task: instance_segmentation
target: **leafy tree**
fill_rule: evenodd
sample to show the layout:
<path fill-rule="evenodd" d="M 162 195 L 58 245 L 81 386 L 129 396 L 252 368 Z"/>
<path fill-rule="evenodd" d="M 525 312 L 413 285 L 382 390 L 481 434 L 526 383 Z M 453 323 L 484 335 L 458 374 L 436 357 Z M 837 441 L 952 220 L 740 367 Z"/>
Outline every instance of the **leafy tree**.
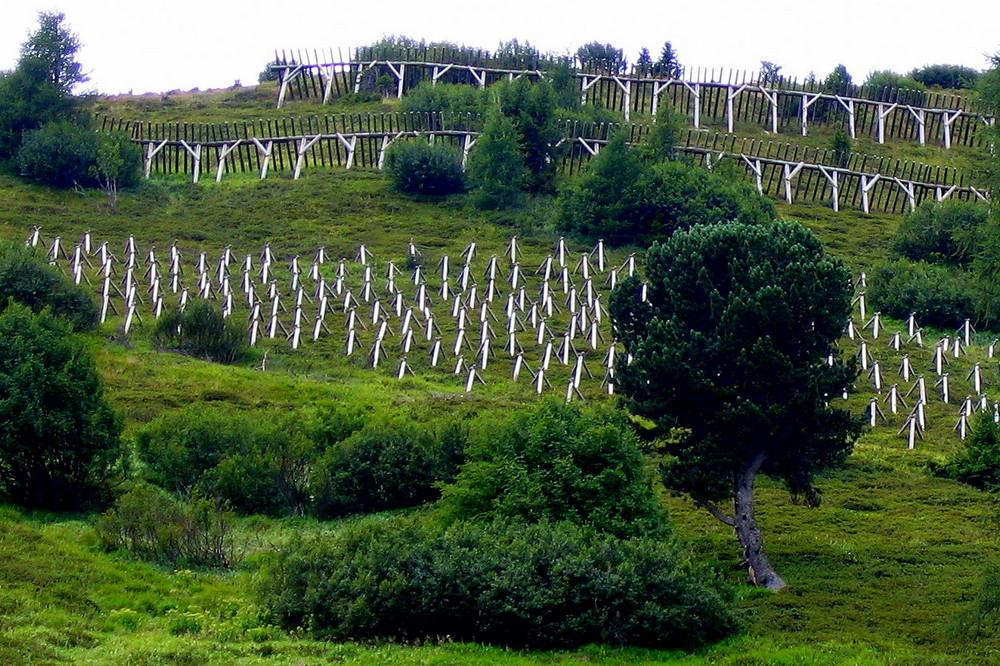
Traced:
<path fill-rule="evenodd" d="M 93 362 L 82 343 L 72 337 L 68 323 L 45 311 L 36 314 L 24 305 L 10 303 L 0 316 L 0 498 L 26 507 L 60 510 L 75 510 L 103 500 L 113 476 L 124 459 L 119 441 L 121 425 L 103 396 L 100 380 Z"/>
<path fill-rule="evenodd" d="M 134 187 L 138 184 L 142 167 L 142 153 L 139 145 L 131 142 L 125 133 L 100 134 L 95 163 L 90 168 L 89 175 L 95 179 L 101 190 L 105 193 L 111 212 L 118 213 L 119 189 Z"/>
<path fill-rule="evenodd" d="M 683 125 L 679 114 L 670 107 L 666 106 L 658 109 L 655 119 L 645 146 L 643 148 L 643 155 L 647 161 L 656 162 L 676 160 L 678 155 L 677 146 L 681 141 L 680 137 L 683 130 Z"/>
<path fill-rule="evenodd" d="M 958 65 L 937 64 L 915 69 L 910 72 L 909 77 L 927 86 L 934 86 L 954 90 L 975 88 L 982 73 L 974 68 Z"/>
<path fill-rule="evenodd" d="M 477 207 L 490 210 L 513 208 L 522 201 L 529 174 L 524 157 L 519 148 L 518 135 L 513 121 L 498 110 L 494 110 L 489 114 L 485 125 L 468 157 L 468 176 L 474 202 Z"/>
<path fill-rule="evenodd" d="M 70 95 L 76 85 L 88 81 L 80 63 L 76 62 L 75 56 L 80 47 L 80 43 L 76 35 L 64 25 L 65 15 L 61 13 L 42 12 L 38 14 L 39 27 L 21 47 L 20 61 L 22 65 L 28 63 L 35 65 L 44 74 L 45 80 L 54 86 L 57 90 L 66 95 Z"/>
<path fill-rule="evenodd" d="M 561 133 L 556 123 L 556 95 L 551 84 L 545 80 L 533 82 L 524 77 L 513 81 L 503 82 L 493 87 L 500 112 L 512 121 L 517 137 L 518 145 L 528 172 L 525 186 L 528 191 L 541 192 L 550 190 L 555 178 L 557 164 L 555 147 L 561 137 Z"/>
<path fill-rule="evenodd" d="M 489 422 L 474 435 L 467 453 L 468 461 L 461 468 L 454 484 L 444 488 L 442 502 L 450 518 L 488 520 L 498 518 L 514 522 L 569 521 L 623 537 L 663 534 L 667 531 L 666 514 L 658 505 L 637 439 L 623 414 L 609 409 L 583 411 L 573 406 L 548 401 L 532 411 L 512 415 L 501 422 Z"/>
<path fill-rule="evenodd" d="M 660 56 L 654 66 L 654 70 L 660 75 L 665 77 L 678 79 L 683 77 L 683 68 L 678 59 L 676 51 L 672 46 L 671 42 L 667 41 L 662 48 Z"/>
<path fill-rule="evenodd" d="M 782 82 L 782 77 L 780 73 L 782 66 L 776 64 L 770 61 L 761 61 L 761 65 L 758 76 L 759 83 L 763 86 L 773 87 L 778 85 Z"/>
<path fill-rule="evenodd" d="M 648 48 L 642 47 L 635 64 L 638 71 L 643 74 L 647 74 L 651 71 L 653 64 L 652 58 Z"/>
<path fill-rule="evenodd" d="M 790 491 L 815 505 L 820 497 L 813 485 L 814 474 L 845 459 L 859 431 L 859 423 L 844 410 L 830 407 L 827 402 L 852 383 L 856 371 L 844 363 L 836 346 L 851 308 L 850 273 L 841 261 L 827 255 L 815 235 L 796 223 L 776 222 L 758 225 L 731 223 L 697 227 L 674 234 L 667 242 L 649 249 L 646 271 L 648 283 L 647 302 L 640 300 L 641 283 L 637 277 L 624 281 L 612 294 L 610 309 L 619 337 L 633 362 L 619 364 L 617 381 L 629 409 L 652 420 L 663 431 L 679 427 L 685 433 L 662 468 L 665 485 L 686 494 L 732 528 L 743 548 L 751 583 L 775 590 L 786 585 L 769 562 L 755 514 L 754 485 L 761 472 L 784 482 Z M 733 513 L 728 515 L 718 502 L 732 501 Z"/>
<path fill-rule="evenodd" d="M 623 50 L 610 44 L 604 44 L 594 41 L 579 47 L 576 55 L 583 68 L 614 73 L 623 72 L 627 66 Z"/>

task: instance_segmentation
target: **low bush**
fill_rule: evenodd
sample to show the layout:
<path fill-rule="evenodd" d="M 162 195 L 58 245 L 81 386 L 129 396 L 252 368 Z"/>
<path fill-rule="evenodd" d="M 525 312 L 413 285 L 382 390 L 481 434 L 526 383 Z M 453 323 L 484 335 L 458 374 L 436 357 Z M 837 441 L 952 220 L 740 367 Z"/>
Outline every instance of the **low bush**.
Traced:
<path fill-rule="evenodd" d="M 200 299 L 195 299 L 189 303 L 185 309 L 171 308 L 158 320 L 153 332 L 153 340 L 158 347 L 176 350 L 201 359 L 221 363 L 234 363 L 243 360 L 248 354 L 249 346 L 244 333 L 238 325 L 224 317 L 210 302 Z"/>
<path fill-rule="evenodd" d="M 666 539 L 622 539 L 568 523 L 524 525 L 456 523 L 446 529 L 406 521 L 353 523 L 331 538 L 297 541 L 276 554 L 261 572 L 258 594 L 267 621 L 289 629 L 302 628 L 316 635 L 338 641 L 385 639 L 408 641 L 444 638 L 537 649 L 570 648 L 590 643 L 690 649 L 733 634 L 738 625 L 720 590 L 703 572 L 693 571 L 686 556 Z"/>
<path fill-rule="evenodd" d="M 477 119 L 486 111 L 488 97 L 485 91 L 475 86 L 460 84 L 433 84 L 425 82 L 409 90 L 400 102 L 400 111 L 412 113 L 444 113 L 453 121 L 465 122 L 466 118 Z"/>
<path fill-rule="evenodd" d="M 89 187 L 98 185 L 93 170 L 97 162 L 100 143 L 98 134 L 86 125 L 70 121 L 59 121 L 45 125 L 38 129 L 27 132 L 18 152 L 18 167 L 22 176 L 45 185 L 61 188 Z"/>
<path fill-rule="evenodd" d="M 436 432 L 428 428 L 416 427 L 407 418 L 374 418 L 364 427 L 331 446 L 315 463 L 311 483 L 315 512 L 321 517 L 333 517 L 414 506 L 436 500 L 440 494 L 438 484 L 452 479 L 464 455 L 466 434 L 459 426 L 446 426 Z"/>
<path fill-rule="evenodd" d="M 460 150 L 449 145 L 431 144 L 421 140 L 400 140 L 391 144 L 387 150 L 383 168 L 393 188 L 397 191 L 410 194 L 445 195 L 462 192 L 465 187 L 465 174 Z"/>
<path fill-rule="evenodd" d="M 927 86 L 932 86 L 950 89 L 974 89 L 982 73 L 978 70 L 967 66 L 942 64 L 934 64 L 915 69 L 910 72 L 909 77 Z"/>
<path fill-rule="evenodd" d="M 276 515 L 303 514 L 309 509 L 308 474 L 314 455 L 312 444 L 297 425 L 296 418 L 262 411 L 250 412 L 234 412 L 228 408 L 197 405 L 159 418 L 142 427 L 136 434 L 136 450 L 145 467 L 144 476 L 147 480 L 171 491 L 184 494 L 193 492 L 226 501 L 234 510 L 244 514 L 262 513 Z"/>
<path fill-rule="evenodd" d="M 555 402 L 548 402 L 533 410 L 516 414 L 500 422 L 488 421 L 475 430 L 467 454 L 468 460 L 461 468 L 454 484 L 443 488 L 442 506 L 451 519 L 502 519 L 515 522 L 568 521 L 624 537 L 663 534 L 667 528 L 666 513 L 659 507 L 638 441 L 623 413 L 610 408 L 587 410 Z"/>
<path fill-rule="evenodd" d="M 960 325 L 965 319 L 974 317 L 976 310 L 976 296 L 969 288 L 969 276 L 962 271 L 927 263 L 900 260 L 879 264 L 874 270 L 869 279 L 868 295 L 872 308 L 892 317 L 904 319 L 914 312 L 921 324 L 938 327 L 952 329 Z"/>
<path fill-rule="evenodd" d="M 969 436 L 966 440 L 964 448 L 943 465 L 934 466 L 933 470 L 937 475 L 953 479 L 986 491 L 993 492 L 1000 492 L 1000 425 L 994 421 L 992 412 L 982 412 L 973 421 Z"/>
<path fill-rule="evenodd" d="M 666 241 L 675 231 L 699 224 L 714 224 L 731 221 L 754 223 L 777 219 L 774 205 L 747 183 L 730 180 L 719 174 L 678 162 L 661 162 L 637 167 L 635 158 L 628 158 L 633 149 L 623 148 L 602 159 L 599 154 L 585 176 L 561 194 L 559 201 L 560 214 L 559 225 L 563 231 L 602 238 L 613 244 L 648 244 Z M 626 180 L 614 170 L 616 161 L 621 163 L 623 173 L 632 175 L 630 184 L 608 190 L 607 182 Z"/>
<path fill-rule="evenodd" d="M 203 498 L 195 498 L 186 502 L 175 499 L 164 491 L 148 484 L 140 484 L 120 497 L 111 508 L 96 521 L 95 528 L 101 543 L 108 550 L 124 550 L 137 557 L 172 566 L 212 566 L 229 567 L 235 563 L 236 555 L 232 537 L 233 515 L 219 507 L 215 501 Z"/>
<path fill-rule="evenodd" d="M 905 215 L 893 239 L 893 249 L 899 255 L 912 260 L 963 266 L 971 263 L 981 248 L 980 232 L 991 216 L 988 204 L 955 200 L 938 203 L 930 201 L 923 203 L 913 211 Z"/>
<path fill-rule="evenodd" d="M 0 311 L 12 300 L 26 306 L 36 313 L 47 307 L 55 315 L 65 317 L 75 330 L 87 330 L 96 327 L 99 314 L 94 301 L 84 288 L 74 284 L 55 267 L 50 265 L 41 253 L 20 243 L 2 243 L 0 247 Z"/>

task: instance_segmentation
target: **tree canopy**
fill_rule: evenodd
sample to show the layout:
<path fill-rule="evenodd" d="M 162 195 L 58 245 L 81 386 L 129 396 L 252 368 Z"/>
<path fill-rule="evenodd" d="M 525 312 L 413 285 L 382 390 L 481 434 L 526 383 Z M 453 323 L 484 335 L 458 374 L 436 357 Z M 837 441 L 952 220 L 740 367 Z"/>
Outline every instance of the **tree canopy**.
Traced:
<path fill-rule="evenodd" d="M 619 364 L 617 382 L 631 410 L 654 421 L 662 429 L 681 428 L 684 434 L 663 470 L 665 484 L 686 494 L 736 529 L 754 584 L 775 589 L 785 585 L 769 564 L 754 515 L 753 486 L 758 472 L 782 480 L 790 491 L 814 503 L 819 499 L 812 482 L 817 471 L 841 461 L 851 450 L 859 425 L 846 411 L 827 405 L 853 381 L 855 370 L 843 362 L 835 345 L 851 310 L 850 274 L 841 261 L 827 255 L 814 235 L 794 222 L 759 224 L 726 223 L 676 232 L 666 243 L 651 247 L 646 262 L 647 300 L 642 303 L 638 277 L 622 282 L 611 297 L 611 311 L 618 335 L 633 362 Z M 734 513 L 728 516 L 717 504 L 725 499 L 734 502 Z"/>

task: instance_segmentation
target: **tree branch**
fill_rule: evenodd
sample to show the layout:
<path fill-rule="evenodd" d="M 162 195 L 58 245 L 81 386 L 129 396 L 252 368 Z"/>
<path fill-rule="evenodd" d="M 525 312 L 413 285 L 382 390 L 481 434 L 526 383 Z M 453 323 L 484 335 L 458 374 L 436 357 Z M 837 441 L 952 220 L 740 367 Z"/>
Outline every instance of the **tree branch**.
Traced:
<path fill-rule="evenodd" d="M 697 505 L 705 509 L 723 523 L 732 527 L 735 527 L 735 518 L 724 513 L 713 502 L 705 500 L 706 501 L 696 501 Z"/>

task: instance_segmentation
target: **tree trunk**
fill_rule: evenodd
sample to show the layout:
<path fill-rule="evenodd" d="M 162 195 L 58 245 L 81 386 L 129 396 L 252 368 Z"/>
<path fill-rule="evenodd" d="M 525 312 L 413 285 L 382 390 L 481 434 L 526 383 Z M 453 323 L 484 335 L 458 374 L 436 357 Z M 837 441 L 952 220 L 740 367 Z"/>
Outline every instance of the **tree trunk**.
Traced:
<path fill-rule="evenodd" d="M 766 554 L 762 534 L 755 515 L 754 493 L 755 479 L 764 461 L 765 453 L 760 453 L 736 475 L 734 499 L 735 506 L 734 525 L 737 537 L 743 547 L 745 560 L 748 570 L 750 582 L 756 586 L 772 590 L 778 590 L 784 588 L 786 584 L 771 566 Z"/>

